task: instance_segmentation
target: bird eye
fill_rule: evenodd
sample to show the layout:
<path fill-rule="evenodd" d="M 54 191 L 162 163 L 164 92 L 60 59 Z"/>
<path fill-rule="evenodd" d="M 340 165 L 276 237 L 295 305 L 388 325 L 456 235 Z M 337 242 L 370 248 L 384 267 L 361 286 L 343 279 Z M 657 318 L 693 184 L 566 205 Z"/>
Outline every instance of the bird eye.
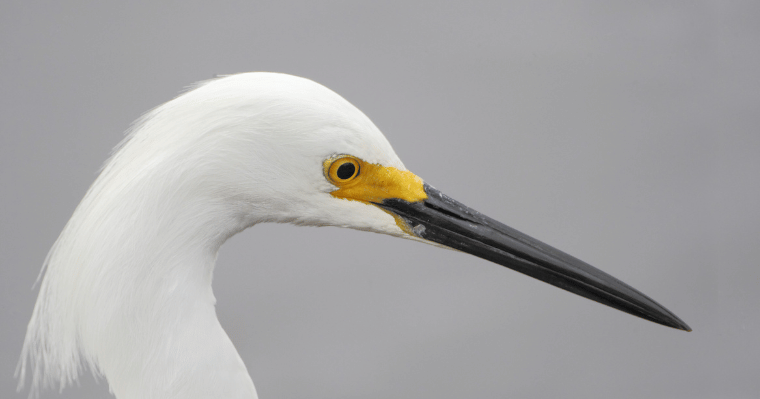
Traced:
<path fill-rule="evenodd" d="M 354 164 L 349 162 L 345 162 L 339 166 L 337 170 L 337 174 L 338 178 L 343 180 L 351 178 L 355 174 L 356 168 Z"/>
<path fill-rule="evenodd" d="M 334 183 L 343 183 L 351 180 L 360 174 L 360 165 L 358 160 L 349 156 L 345 156 L 335 160 L 330 164 L 328 172 L 328 178 Z"/>

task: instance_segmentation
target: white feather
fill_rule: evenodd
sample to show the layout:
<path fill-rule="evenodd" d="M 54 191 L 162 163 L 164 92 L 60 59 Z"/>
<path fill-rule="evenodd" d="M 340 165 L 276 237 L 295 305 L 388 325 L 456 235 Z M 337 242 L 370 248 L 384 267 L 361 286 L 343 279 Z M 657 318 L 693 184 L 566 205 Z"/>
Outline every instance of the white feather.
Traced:
<path fill-rule="evenodd" d="M 385 138 L 366 116 L 337 94 L 311 81 L 283 74 L 247 73 L 208 81 L 155 109 L 139 120 L 105 165 L 49 253 L 44 266 L 39 296 L 29 326 L 18 371 L 23 386 L 27 367 L 31 370 L 32 395 L 47 386 L 66 387 L 78 378 L 84 366 L 105 377 L 117 398 L 251 398 L 257 396 L 246 368 L 216 318 L 211 282 L 217 251 L 229 237 L 259 222 L 284 222 L 316 226 L 333 225 L 404 236 L 391 216 L 375 207 L 331 197 L 328 193 L 335 189 L 322 175 L 322 161 L 336 154 L 351 154 L 369 161 L 406 170 Z"/>

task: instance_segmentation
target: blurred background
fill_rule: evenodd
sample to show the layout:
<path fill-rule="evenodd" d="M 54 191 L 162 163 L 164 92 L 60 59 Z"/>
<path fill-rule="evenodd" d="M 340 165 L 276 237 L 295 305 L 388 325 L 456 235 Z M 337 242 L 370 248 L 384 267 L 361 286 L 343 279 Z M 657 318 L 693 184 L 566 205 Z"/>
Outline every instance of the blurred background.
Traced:
<path fill-rule="evenodd" d="M 394 238 L 334 228 L 299 228 L 287 225 L 258 225 L 230 239 L 220 252 L 214 283 L 219 318 L 246 362 L 261 398 L 549 398 L 747 398 L 760 396 L 760 267 L 760 3 L 755 1 L 567 2 L 310 1 L 246 2 L 34 2 L 5 0 L 0 9 L 0 398 L 24 398 L 29 392 L 15 393 L 14 371 L 37 293 L 32 287 L 47 252 L 110 153 L 132 121 L 196 81 L 244 71 L 277 71 L 308 77 L 336 91 L 366 113 L 386 135 L 407 167 L 431 184 L 464 203 L 609 272 L 664 304 L 695 329 L 690 334 L 656 325 L 586 300 L 475 257 Z M 84 374 L 78 387 L 43 392 L 43 398 L 109 398 L 107 383 Z"/>

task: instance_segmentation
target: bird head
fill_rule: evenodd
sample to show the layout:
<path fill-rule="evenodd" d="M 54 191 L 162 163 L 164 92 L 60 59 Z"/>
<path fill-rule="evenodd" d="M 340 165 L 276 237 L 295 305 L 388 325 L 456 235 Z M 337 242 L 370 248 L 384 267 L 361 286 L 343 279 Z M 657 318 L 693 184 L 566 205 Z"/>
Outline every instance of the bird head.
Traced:
<path fill-rule="evenodd" d="M 362 112 L 334 92 L 309 80 L 281 74 L 250 73 L 229 76 L 206 82 L 151 112 L 139 122 L 121 150 L 116 153 L 104 172 L 130 171 L 131 181 L 140 182 L 139 176 L 151 177 L 150 186 L 161 186 L 168 202 L 177 197 L 184 204 L 196 204 L 189 213 L 205 213 L 209 219 L 223 220 L 229 231 L 218 233 L 222 240 L 255 223 L 276 222 L 304 225 L 345 227 L 397 236 L 463 251 L 523 273 L 566 290 L 631 314 L 672 327 L 687 330 L 688 326 L 675 315 L 643 294 L 602 271 L 484 215 L 445 195 L 405 168 L 385 137 Z"/>

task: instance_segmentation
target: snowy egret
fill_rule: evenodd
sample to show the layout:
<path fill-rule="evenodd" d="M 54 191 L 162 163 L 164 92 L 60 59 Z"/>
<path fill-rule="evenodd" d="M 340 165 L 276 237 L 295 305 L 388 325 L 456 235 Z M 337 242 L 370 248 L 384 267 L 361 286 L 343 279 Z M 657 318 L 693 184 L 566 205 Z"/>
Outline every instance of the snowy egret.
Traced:
<path fill-rule="evenodd" d="M 211 283 L 217 252 L 227 238 L 260 222 L 277 222 L 316 226 L 337 226 L 381 233 L 457 249 L 510 268 L 582 296 L 657 323 L 684 330 L 690 330 L 677 316 L 641 293 L 600 270 L 483 215 L 450 198 L 407 170 L 383 135 L 363 113 L 334 92 L 307 79 L 272 73 L 246 73 L 206 81 L 140 118 L 106 164 L 51 249 L 43 267 L 40 291 L 28 329 L 18 369 L 21 386 L 29 367 L 33 393 L 41 387 L 55 385 L 63 387 L 77 379 L 83 365 L 104 376 L 116 398 L 256 398 L 256 392 L 244 364 L 216 317 Z"/>

